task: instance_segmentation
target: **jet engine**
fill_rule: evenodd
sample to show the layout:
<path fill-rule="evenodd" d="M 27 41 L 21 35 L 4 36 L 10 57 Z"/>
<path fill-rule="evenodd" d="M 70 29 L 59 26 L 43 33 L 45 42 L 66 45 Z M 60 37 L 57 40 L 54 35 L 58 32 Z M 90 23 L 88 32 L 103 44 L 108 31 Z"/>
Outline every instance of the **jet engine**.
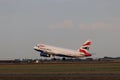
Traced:
<path fill-rule="evenodd" d="M 42 52 L 41 51 L 40 56 L 46 57 L 50 57 L 50 54 L 44 53 L 46 52 Z"/>

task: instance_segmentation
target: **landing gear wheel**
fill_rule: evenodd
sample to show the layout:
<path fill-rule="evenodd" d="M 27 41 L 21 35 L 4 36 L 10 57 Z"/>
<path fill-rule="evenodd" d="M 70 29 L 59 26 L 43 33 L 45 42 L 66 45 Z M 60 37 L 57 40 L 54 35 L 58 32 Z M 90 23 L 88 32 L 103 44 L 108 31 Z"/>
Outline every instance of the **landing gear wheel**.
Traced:
<path fill-rule="evenodd" d="M 54 61 L 56 61 L 56 58 L 53 58 Z"/>
<path fill-rule="evenodd" d="M 62 58 L 62 60 L 67 60 L 64 58 Z"/>

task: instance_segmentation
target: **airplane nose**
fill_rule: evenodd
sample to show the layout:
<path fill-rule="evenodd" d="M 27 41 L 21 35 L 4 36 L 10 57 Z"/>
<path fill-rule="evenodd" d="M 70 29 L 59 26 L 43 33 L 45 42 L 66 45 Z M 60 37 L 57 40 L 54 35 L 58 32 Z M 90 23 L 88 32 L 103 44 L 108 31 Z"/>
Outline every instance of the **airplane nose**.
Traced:
<path fill-rule="evenodd" d="M 32 47 L 36 50 L 39 49 L 35 46 L 36 47 Z"/>
<path fill-rule="evenodd" d="M 40 51 L 38 47 L 36 46 L 34 47 L 33 47 L 35 51 Z"/>

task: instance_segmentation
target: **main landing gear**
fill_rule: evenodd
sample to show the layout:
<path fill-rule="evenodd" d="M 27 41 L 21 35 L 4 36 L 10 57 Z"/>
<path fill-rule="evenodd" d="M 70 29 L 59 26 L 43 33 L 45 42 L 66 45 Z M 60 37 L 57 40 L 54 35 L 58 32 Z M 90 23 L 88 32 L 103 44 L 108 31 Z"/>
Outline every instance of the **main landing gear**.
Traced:
<path fill-rule="evenodd" d="M 63 56 L 62 60 L 66 60 L 65 56 L 64 58 Z"/>

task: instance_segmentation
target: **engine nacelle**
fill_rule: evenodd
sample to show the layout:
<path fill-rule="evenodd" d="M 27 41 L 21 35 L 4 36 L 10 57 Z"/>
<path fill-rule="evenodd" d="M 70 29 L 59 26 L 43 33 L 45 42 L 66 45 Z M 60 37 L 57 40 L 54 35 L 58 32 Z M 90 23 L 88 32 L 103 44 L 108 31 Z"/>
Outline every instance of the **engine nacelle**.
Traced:
<path fill-rule="evenodd" d="M 41 51 L 40 56 L 46 57 L 50 57 L 50 54 L 47 54 L 43 52 L 42 53 Z"/>

